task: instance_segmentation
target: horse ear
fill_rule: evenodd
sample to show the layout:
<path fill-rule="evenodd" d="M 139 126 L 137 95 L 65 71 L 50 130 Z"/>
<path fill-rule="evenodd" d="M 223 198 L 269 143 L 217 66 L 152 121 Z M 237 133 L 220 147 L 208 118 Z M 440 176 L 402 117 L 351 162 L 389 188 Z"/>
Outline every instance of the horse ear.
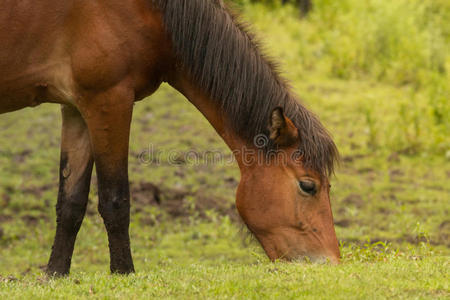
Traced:
<path fill-rule="evenodd" d="M 298 130 L 290 119 L 284 115 L 283 109 L 281 107 L 277 107 L 272 111 L 270 119 L 269 124 L 270 139 L 280 146 L 289 146 L 295 143 L 298 139 L 299 135 Z"/>

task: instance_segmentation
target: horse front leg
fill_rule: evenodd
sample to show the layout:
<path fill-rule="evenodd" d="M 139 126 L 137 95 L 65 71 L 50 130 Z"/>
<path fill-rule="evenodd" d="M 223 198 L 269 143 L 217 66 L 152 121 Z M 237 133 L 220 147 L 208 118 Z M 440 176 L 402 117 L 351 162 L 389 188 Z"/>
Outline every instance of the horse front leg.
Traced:
<path fill-rule="evenodd" d="M 86 124 L 78 111 L 75 107 L 63 105 L 62 108 L 62 130 L 61 153 L 60 172 L 59 193 L 56 207 L 57 221 L 57 228 L 53 246 L 47 269 L 48 275 L 65 275 L 69 273 L 75 240 L 85 214 L 89 191 L 93 162 L 93 157 L 91 149 L 89 136 Z"/>
<path fill-rule="evenodd" d="M 128 176 L 128 152 L 130 127 L 134 97 L 133 92 L 125 86 L 119 85 L 118 86 L 89 98 L 88 102 L 80 106 L 82 113 L 85 118 L 90 134 L 97 174 L 99 195 L 99 202 L 98 207 L 107 231 L 109 243 L 111 272 L 125 274 L 135 272 L 131 255 L 129 233 L 130 211 L 130 198 Z"/>

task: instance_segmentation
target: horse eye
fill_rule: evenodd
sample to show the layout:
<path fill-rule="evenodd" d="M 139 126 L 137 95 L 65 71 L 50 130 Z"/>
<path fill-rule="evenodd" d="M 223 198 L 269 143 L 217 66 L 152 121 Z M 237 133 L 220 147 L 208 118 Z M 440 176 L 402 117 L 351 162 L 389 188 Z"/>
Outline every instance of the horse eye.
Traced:
<path fill-rule="evenodd" d="M 302 191 L 310 195 L 315 195 L 316 193 L 317 192 L 315 183 L 311 181 L 301 181 L 300 180 L 299 185 Z"/>

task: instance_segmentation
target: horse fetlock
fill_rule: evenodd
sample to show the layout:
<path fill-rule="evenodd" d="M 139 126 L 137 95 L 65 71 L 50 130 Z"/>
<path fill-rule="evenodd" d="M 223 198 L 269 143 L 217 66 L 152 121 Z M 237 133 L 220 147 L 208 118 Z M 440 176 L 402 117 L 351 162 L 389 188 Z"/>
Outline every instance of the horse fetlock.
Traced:
<path fill-rule="evenodd" d="M 116 234 L 115 233 L 113 237 L 110 233 L 109 237 L 110 243 L 109 241 L 110 255 L 111 258 L 110 263 L 110 269 L 112 273 L 125 274 L 133 273 L 135 271 L 132 257 L 131 253 L 130 244 L 128 233 L 124 234 L 125 235 Z"/>

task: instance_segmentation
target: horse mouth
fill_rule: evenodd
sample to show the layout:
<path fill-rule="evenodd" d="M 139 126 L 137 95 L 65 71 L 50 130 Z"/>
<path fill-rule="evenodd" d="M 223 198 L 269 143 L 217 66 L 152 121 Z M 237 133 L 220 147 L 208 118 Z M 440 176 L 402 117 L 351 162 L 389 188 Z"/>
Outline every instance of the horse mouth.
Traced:
<path fill-rule="evenodd" d="M 306 263 L 323 264 L 327 264 L 336 265 L 340 263 L 340 257 L 332 253 L 328 254 L 315 254 L 309 253 L 302 251 L 296 251 L 292 249 L 284 254 L 277 256 L 279 257 L 273 260 L 281 260 L 296 263 Z"/>
<path fill-rule="evenodd" d="M 303 255 L 305 256 L 301 256 L 290 259 L 289 261 L 293 262 L 308 263 L 308 262 L 316 264 L 327 264 L 336 265 L 340 263 L 338 258 L 331 256 L 319 255 L 321 256 L 313 255 Z"/>

